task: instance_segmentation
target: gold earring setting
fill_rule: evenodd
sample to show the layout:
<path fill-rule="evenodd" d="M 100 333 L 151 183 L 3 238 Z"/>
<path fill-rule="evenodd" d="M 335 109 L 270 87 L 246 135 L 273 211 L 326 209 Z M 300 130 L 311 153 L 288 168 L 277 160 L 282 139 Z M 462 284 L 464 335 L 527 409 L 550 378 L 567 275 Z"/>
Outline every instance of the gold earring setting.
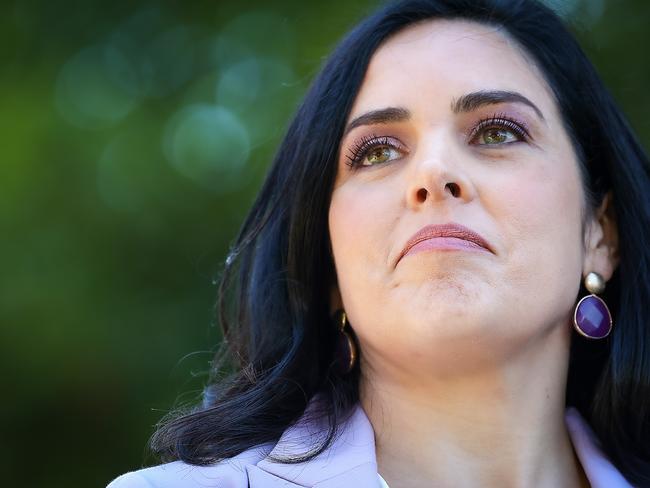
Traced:
<path fill-rule="evenodd" d="M 335 360 L 334 367 L 338 374 L 345 375 L 351 371 L 356 363 L 357 355 L 356 345 L 351 334 L 347 329 L 347 317 L 345 311 L 339 310 L 336 315 L 336 319 L 338 330 L 336 341 Z"/>
<path fill-rule="evenodd" d="M 584 297 L 578 302 L 575 309 L 573 322 L 575 330 L 585 338 L 598 340 L 603 339 L 609 335 L 613 326 L 612 316 L 605 302 L 595 294 L 601 294 L 605 288 L 605 281 L 602 276 L 594 272 L 590 272 L 584 279 L 584 286 L 591 294 Z"/>

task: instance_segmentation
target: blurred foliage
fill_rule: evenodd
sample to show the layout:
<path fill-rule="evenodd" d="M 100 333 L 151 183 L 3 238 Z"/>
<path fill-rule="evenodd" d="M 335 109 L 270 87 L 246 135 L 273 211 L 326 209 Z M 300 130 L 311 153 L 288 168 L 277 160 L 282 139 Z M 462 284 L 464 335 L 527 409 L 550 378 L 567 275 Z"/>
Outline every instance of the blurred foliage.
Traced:
<path fill-rule="evenodd" d="M 216 279 L 227 250 L 259 187 L 274 150 L 309 83 L 338 39 L 377 3 L 372 1 L 307 3 L 293 0 L 241 2 L 97 2 L 4 1 L 0 7 L 0 135 L 3 151 L 0 160 L 0 329 L 5 389 L 0 436 L 0 468 L 6 485 L 62 487 L 103 486 L 117 474 L 152 462 L 144 447 L 155 423 L 176 403 L 197 398 L 220 336 L 213 312 Z M 577 35 L 646 145 L 649 140 L 650 64 L 642 46 L 650 45 L 650 3 L 643 0 L 548 1 L 576 23 Z"/>

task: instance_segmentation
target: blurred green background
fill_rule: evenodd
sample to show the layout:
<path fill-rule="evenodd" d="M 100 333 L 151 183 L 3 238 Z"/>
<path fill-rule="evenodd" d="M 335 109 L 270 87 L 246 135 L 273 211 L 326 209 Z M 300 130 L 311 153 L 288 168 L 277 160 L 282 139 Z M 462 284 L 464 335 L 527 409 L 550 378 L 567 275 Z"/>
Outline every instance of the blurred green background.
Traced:
<path fill-rule="evenodd" d="M 175 403 L 196 399 L 220 335 L 213 313 L 217 277 L 230 244 L 259 187 L 273 153 L 302 95 L 337 40 L 360 18 L 378 4 L 374 1 L 308 3 L 288 0 L 270 2 L 196 1 L 3 1 L 0 7 L 0 276 L 0 365 L 3 379 L 0 442 L 0 468 L 4 486 L 101 487 L 118 474 L 154 462 L 145 447 L 154 425 Z M 650 3 L 645 0 L 551 1 L 574 25 L 579 38 L 647 147 L 650 140 L 650 59 Z"/>

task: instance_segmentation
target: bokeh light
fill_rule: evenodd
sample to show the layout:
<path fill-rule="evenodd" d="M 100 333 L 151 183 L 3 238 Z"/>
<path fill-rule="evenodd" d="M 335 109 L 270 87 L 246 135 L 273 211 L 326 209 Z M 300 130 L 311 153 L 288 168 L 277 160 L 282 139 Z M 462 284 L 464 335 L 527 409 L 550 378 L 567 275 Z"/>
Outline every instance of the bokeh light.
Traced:
<path fill-rule="evenodd" d="M 0 97 L 3 155 L 0 159 L 0 257 L 3 271 L 0 275 L 0 365 L 6 373 L 0 440 L 0 468 L 5 486 L 87 487 L 105 485 L 113 476 L 151 462 L 144 447 L 154 425 L 185 393 L 199 391 L 204 377 L 192 374 L 205 370 L 221 336 L 213 309 L 216 291 L 213 281 L 262 182 L 277 145 L 308 86 L 330 50 L 355 21 L 377 5 L 378 1 L 308 3 L 293 0 L 238 2 L 92 2 L 9 0 L 0 6 Z M 544 0 L 575 26 L 578 37 L 645 144 L 649 148 L 650 63 L 637 52 L 649 42 L 650 2 L 643 0 Z"/>
<path fill-rule="evenodd" d="M 61 113 L 67 121 L 81 128 L 97 129 L 115 124 L 128 115 L 138 101 L 137 95 L 126 88 L 136 75 L 120 52 L 111 46 L 99 45 L 85 48 L 70 59 L 62 68 L 59 74 L 56 86 L 56 103 Z"/>
<path fill-rule="evenodd" d="M 258 58 L 246 58 L 223 71 L 219 79 L 216 90 L 216 99 L 219 104 L 230 109 L 241 117 L 249 131 L 253 140 L 257 143 L 263 141 L 267 138 L 275 120 L 282 119 L 294 105 L 293 99 L 294 93 L 291 88 L 295 86 L 295 75 L 290 67 L 280 59 Z"/>
<path fill-rule="evenodd" d="M 253 10 L 244 13 L 230 20 L 219 32 L 212 49 L 213 58 L 219 66 L 226 67 L 237 63 L 253 54 L 259 56 L 279 59 L 292 60 L 295 53 L 295 39 L 290 18 L 273 11 Z"/>
<path fill-rule="evenodd" d="M 236 190 L 245 177 L 244 167 L 250 153 L 250 139 L 246 128 L 236 115 L 225 107 L 206 105 L 194 105 L 182 109 L 172 117 L 165 132 L 164 140 L 165 154 L 174 168 L 198 184 L 216 192 L 232 191 Z"/>

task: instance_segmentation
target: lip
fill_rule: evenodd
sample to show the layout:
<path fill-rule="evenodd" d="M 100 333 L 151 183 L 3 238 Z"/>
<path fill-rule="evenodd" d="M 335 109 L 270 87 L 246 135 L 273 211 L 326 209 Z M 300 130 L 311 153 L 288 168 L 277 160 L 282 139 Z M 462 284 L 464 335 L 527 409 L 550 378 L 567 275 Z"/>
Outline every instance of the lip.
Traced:
<path fill-rule="evenodd" d="M 407 242 L 397 260 L 397 263 L 407 254 L 426 249 L 455 250 L 459 250 L 487 252 L 494 254 L 492 247 L 480 234 L 462 225 L 453 222 L 451 223 L 425 226 L 413 235 Z M 413 248 L 419 244 L 429 240 L 433 240 L 427 245 L 420 246 L 411 252 Z"/>

